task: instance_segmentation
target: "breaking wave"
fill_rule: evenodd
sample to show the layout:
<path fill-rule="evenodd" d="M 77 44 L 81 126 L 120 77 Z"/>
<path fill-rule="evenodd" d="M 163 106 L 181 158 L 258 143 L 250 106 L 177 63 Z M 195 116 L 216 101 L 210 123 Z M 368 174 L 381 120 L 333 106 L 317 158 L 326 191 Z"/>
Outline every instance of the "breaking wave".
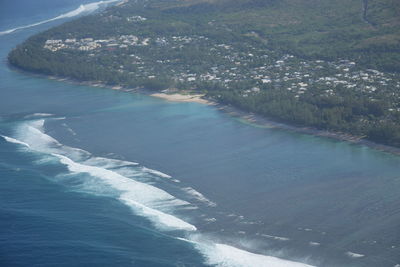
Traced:
<path fill-rule="evenodd" d="M 3 138 L 8 142 L 16 144 L 19 144 L 29 148 L 30 147 L 29 144 L 26 143 L 11 137 L 6 136 L 2 135 L 0 135 Z"/>
<path fill-rule="evenodd" d="M 168 193 L 156 187 L 130 179 L 110 170 L 100 167 L 91 166 L 75 162 L 65 156 L 57 154 L 52 154 L 59 158 L 61 163 L 67 166 L 69 170 L 74 173 L 87 173 L 94 177 L 98 178 L 113 188 L 121 192 L 118 199 L 133 209 L 135 213 L 145 216 L 149 219 L 158 227 L 163 229 L 195 231 L 196 227 L 176 217 L 158 210 L 155 208 L 164 207 L 175 207 L 179 206 L 190 205 L 189 203 L 174 197 Z"/>
<path fill-rule="evenodd" d="M 46 156 L 50 155 L 57 158 L 63 165 L 67 166 L 69 173 L 82 173 L 101 180 L 105 184 L 118 191 L 118 199 L 123 203 L 130 207 L 135 213 L 146 217 L 157 227 L 163 230 L 176 230 L 195 231 L 196 227 L 175 216 L 169 214 L 175 209 L 191 205 L 189 202 L 176 198 L 165 191 L 156 187 L 124 176 L 111 169 L 124 166 L 134 166 L 138 163 L 126 161 L 93 156 L 88 152 L 81 149 L 69 147 L 61 144 L 55 139 L 45 133 L 43 128 L 44 120 L 42 119 L 22 124 L 18 127 L 16 135 L 18 139 L 6 136 L 2 136 L 6 141 L 22 145 L 32 150 L 42 153 Z"/>
<path fill-rule="evenodd" d="M 285 267 L 311 267 L 311 265 L 291 261 L 265 255 L 252 253 L 229 245 L 211 241 L 197 230 L 195 226 L 176 216 L 173 211 L 190 209 L 198 207 L 186 201 L 177 198 L 165 191 L 152 185 L 125 176 L 116 171 L 120 168 L 132 168 L 139 173 L 146 175 L 151 174 L 167 178 L 171 177 L 158 171 L 148 169 L 135 162 L 121 160 L 102 157 L 96 157 L 84 150 L 65 146 L 52 137 L 46 134 L 44 130 L 44 119 L 26 122 L 19 125 L 14 137 L 0 135 L 8 142 L 23 146 L 34 152 L 38 152 L 45 158 L 52 157 L 68 168 L 68 175 L 81 174 L 85 177 L 94 178 L 116 191 L 115 197 L 124 204 L 131 208 L 134 213 L 145 217 L 157 227 L 162 230 L 177 230 L 184 231 L 186 238 L 174 237 L 182 241 L 188 242 L 203 255 L 206 264 L 223 267 L 248 267 L 252 266 Z M 209 204 L 213 203 L 191 187 L 187 187 L 182 189 L 193 198 Z"/>
<path fill-rule="evenodd" d="M 313 267 L 307 264 L 295 262 L 274 257 L 265 255 L 252 253 L 229 245 L 217 243 L 210 242 L 206 240 L 198 240 L 198 237 L 194 236 L 188 239 L 180 238 L 177 239 L 191 243 L 198 250 L 202 253 L 206 260 L 206 263 L 213 266 L 228 267 L 251 267 L 255 266 L 260 267 Z"/>
<path fill-rule="evenodd" d="M 32 113 L 34 114 L 30 114 L 23 117 L 26 119 L 31 119 L 36 118 L 49 117 L 54 116 L 54 114 L 46 113 Z"/>
<path fill-rule="evenodd" d="M 148 173 L 151 173 L 160 177 L 169 179 L 173 178 L 169 175 L 156 170 L 151 169 L 144 167 L 142 167 L 142 170 Z"/>
<path fill-rule="evenodd" d="M 0 32 L 0 36 L 12 33 L 18 30 L 34 27 L 43 24 L 57 20 L 62 19 L 69 18 L 77 16 L 81 14 L 86 14 L 91 13 L 98 9 L 102 6 L 107 5 L 111 3 L 121 1 L 119 0 L 109 0 L 105 1 L 101 1 L 87 4 L 81 5 L 76 9 L 72 11 L 65 13 L 50 19 L 45 20 L 35 23 L 27 25 L 21 26 L 3 31 Z"/>
<path fill-rule="evenodd" d="M 190 187 L 183 188 L 183 190 L 192 197 L 197 200 L 201 202 L 203 202 L 207 205 L 211 207 L 215 207 L 218 205 L 207 198 L 202 194 L 191 187 Z"/>

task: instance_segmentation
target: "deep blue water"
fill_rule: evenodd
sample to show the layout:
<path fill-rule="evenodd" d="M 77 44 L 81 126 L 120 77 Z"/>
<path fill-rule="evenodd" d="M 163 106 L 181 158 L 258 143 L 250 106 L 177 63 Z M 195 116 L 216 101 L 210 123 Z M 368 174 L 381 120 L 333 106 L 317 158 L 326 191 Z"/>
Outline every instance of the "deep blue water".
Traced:
<path fill-rule="evenodd" d="M 320 266 L 394 266 L 400 263 L 400 157 L 361 146 L 274 129 L 254 127 L 222 113 L 215 108 L 194 103 L 172 103 L 142 95 L 64 83 L 18 72 L 7 67 L 6 56 L 10 50 L 29 36 L 63 21 L 59 20 L 0 36 L 0 135 L 0 178 L 0 266 L 88 266 L 199 266 L 208 265 L 231 266 L 296 266 L 295 262 L 284 264 L 278 260 L 246 253 L 242 250 Z M 0 31 L 43 21 L 69 12 L 90 1 L 75 0 L 5 1 L 0 2 Z M 238 251 L 221 243 L 244 249 Z"/>

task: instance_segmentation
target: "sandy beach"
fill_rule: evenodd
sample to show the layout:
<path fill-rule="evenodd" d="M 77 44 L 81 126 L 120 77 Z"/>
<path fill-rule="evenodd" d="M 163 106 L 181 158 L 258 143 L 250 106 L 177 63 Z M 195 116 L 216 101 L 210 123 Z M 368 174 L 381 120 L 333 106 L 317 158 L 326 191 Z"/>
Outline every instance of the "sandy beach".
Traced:
<path fill-rule="evenodd" d="M 380 144 L 367 140 L 360 136 L 356 136 L 344 133 L 315 129 L 317 128 L 296 126 L 274 121 L 257 114 L 246 112 L 230 105 L 221 104 L 204 98 L 205 94 L 192 94 L 168 93 L 158 92 L 149 94 L 149 92 L 142 88 L 125 88 L 119 85 L 112 86 L 108 86 L 99 81 L 78 81 L 64 77 L 50 76 L 45 76 L 49 79 L 95 87 L 107 88 L 119 91 L 140 93 L 170 101 L 177 102 L 191 102 L 215 106 L 222 112 L 224 112 L 245 122 L 253 125 L 257 127 L 274 128 L 282 129 L 317 136 L 324 137 L 366 146 L 378 150 L 398 155 L 400 155 L 400 148 Z M 26 74 L 44 77 L 41 74 L 34 74 L 13 68 L 15 70 Z"/>
<path fill-rule="evenodd" d="M 156 93 L 149 95 L 151 96 L 164 99 L 169 101 L 180 102 L 193 102 L 197 103 L 210 105 L 214 105 L 215 103 L 210 101 L 203 98 L 205 96 L 202 94 L 180 94 L 176 93 L 172 94 L 160 93 Z"/>

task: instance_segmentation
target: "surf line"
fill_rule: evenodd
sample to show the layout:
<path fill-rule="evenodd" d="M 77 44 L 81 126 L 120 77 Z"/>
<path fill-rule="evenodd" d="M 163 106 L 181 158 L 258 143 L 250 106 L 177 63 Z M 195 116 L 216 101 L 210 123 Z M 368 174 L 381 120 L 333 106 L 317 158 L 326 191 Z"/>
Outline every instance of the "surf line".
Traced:
<path fill-rule="evenodd" d="M 107 5 L 111 3 L 120 1 L 122 0 L 108 0 L 106 1 L 101 1 L 87 4 L 81 5 L 76 9 L 72 11 L 65 13 L 50 19 L 45 20 L 35 23 L 27 25 L 21 26 L 3 31 L 0 32 L 0 36 L 12 33 L 18 30 L 34 27 L 43 24 L 57 20 L 77 16 L 83 13 L 91 13 L 98 9 L 101 5 Z"/>
<path fill-rule="evenodd" d="M 85 159 L 77 162 L 68 157 L 71 149 L 82 151 L 81 149 L 65 146 L 55 139 L 45 133 L 43 127 L 45 119 L 41 119 L 22 125 L 27 127 L 20 128 L 18 132 L 22 132 L 26 134 L 28 130 L 32 131 L 28 135 L 37 137 L 33 139 L 29 138 L 16 139 L 5 135 L 0 135 L 5 141 L 23 146 L 35 151 L 51 155 L 58 158 L 59 162 L 67 167 L 69 172 L 76 173 L 86 173 L 101 180 L 115 189 L 120 192 L 115 198 L 132 209 L 135 214 L 145 217 L 157 228 L 168 231 L 184 231 L 187 238 L 175 237 L 177 239 L 189 243 L 204 256 L 206 264 L 217 266 L 226 266 L 249 267 L 253 266 L 266 267 L 314 267 L 308 264 L 279 258 L 262 254 L 257 254 L 225 244 L 215 242 L 209 239 L 205 236 L 193 225 L 173 215 L 158 209 L 157 204 L 161 202 L 174 205 L 176 207 L 188 205 L 189 203 L 183 200 L 176 198 L 165 191 L 152 185 L 140 182 L 129 178 L 112 170 L 105 168 L 110 164 L 110 168 L 115 163 L 115 159 L 100 158 L 100 162 L 99 166 L 87 165 L 89 159 L 99 160 L 99 158 L 93 158 Z M 195 195 L 199 197 L 202 196 L 200 192 L 195 191 Z M 84 151 L 89 154 L 91 152 Z"/>

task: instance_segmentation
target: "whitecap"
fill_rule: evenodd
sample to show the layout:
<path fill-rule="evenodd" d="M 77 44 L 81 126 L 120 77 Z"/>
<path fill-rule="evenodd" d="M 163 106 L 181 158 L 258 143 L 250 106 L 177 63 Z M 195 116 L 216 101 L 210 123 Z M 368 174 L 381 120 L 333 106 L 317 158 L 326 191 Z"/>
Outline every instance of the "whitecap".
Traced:
<path fill-rule="evenodd" d="M 191 187 L 186 187 L 181 190 L 183 190 L 192 197 L 199 201 L 200 201 L 207 204 L 207 205 L 211 207 L 215 207 L 218 205 L 207 198 L 202 194 Z"/>
<path fill-rule="evenodd" d="M 86 173 L 95 178 L 119 192 L 118 199 L 125 204 L 132 208 L 133 211 L 148 218 L 155 226 L 161 229 L 195 231 L 196 227 L 175 216 L 168 213 L 178 208 L 191 206 L 189 202 L 177 198 L 163 190 L 154 186 L 131 179 L 106 168 L 114 168 L 118 166 L 136 165 L 138 163 L 100 157 L 92 157 L 90 153 L 81 149 L 69 147 L 62 144 L 52 137 L 44 133 L 44 119 L 24 123 L 17 128 L 17 135 L 19 140 L 8 137 L 8 141 L 25 145 L 31 149 L 38 152 L 45 153 L 45 156 L 51 155 L 59 159 L 59 162 L 67 166 L 70 173 Z"/>
<path fill-rule="evenodd" d="M 200 245 L 199 248 L 204 254 L 206 256 L 208 264 L 215 265 L 223 267 L 252 267 L 250 266 L 265 267 L 310 267 L 311 265 L 280 259 L 275 257 L 252 253 L 247 251 L 236 248 L 228 245 L 222 244 L 216 244 L 212 246 L 206 246 Z"/>
<path fill-rule="evenodd" d="M 352 258 L 361 258 L 365 256 L 366 255 L 361 254 L 348 251 L 347 253 L 346 251 L 346 255 Z"/>
<path fill-rule="evenodd" d="M 193 244 L 196 249 L 197 249 L 202 253 L 206 260 L 206 263 L 210 265 L 222 267 L 251 267 L 255 266 L 260 267 L 311 267 L 313 266 L 303 263 L 295 262 L 274 257 L 260 254 L 253 253 L 240 249 L 234 247 L 229 245 L 219 243 L 215 243 L 207 241 L 199 241 L 197 236 L 195 236 L 188 239 L 178 237 L 177 239 Z"/>
<path fill-rule="evenodd" d="M 189 236 L 189 231 L 194 232 L 198 230 L 195 226 L 176 216 L 173 213 L 175 209 L 180 209 L 184 210 L 194 207 L 189 203 L 175 197 L 163 190 L 154 186 L 131 179 L 118 173 L 112 169 L 127 163 L 132 163 L 117 160 L 98 157 L 92 157 L 90 153 L 81 149 L 73 148 L 63 145 L 52 137 L 44 133 L 44 120 L 38 120 L 33 122 L 25 123 L 19 127 L 17 133 L 18 139 L 2 136 L 7 141 L 14 143 L 21 144 L 35 151 L 47 154 L 46 157 L 51 155 L 59 160 L 59 162 L 65 165 L 70 173 L 80 173 L 87 174 L 92 178 L 98 179 L 103 183 L 114 189 L 118 193 L 114 196 L 120 201 L 131 208 L 134 213 L 145 217 L 157 227 L 162 230 L 184 230 Z M 219 266 L 223 267 L 227 266 L 232 267 L 262 266 L 275 267 L 309 267 L 310 265 L 304 264 L 269 256 L 253 253 L 224 244 L 205 241 L 195 237 L 189 237 L 189 239 L 177 238 L 191 243 L 204 257 L 207 264 Z M 76 155 L 77 151 L 86 155 L 88 158 L 80 160 L 75 160 L 71 158 L 71 154 Z M 204 196 L 193 189 L 188 192 L 195 192 L 196 197 Z M 198 234 L 193 236 L 202 236 L 204 235 Z"/>
<path fill-rule="evenodd" d="M 101 157 L 91 157 L 85 161 L 85 164 L 93 166 L 100 166 L 107 169 L 118 168 L 122 167 L 135 166 L 139 165 L 138 163 L 134 162 L 116 159 Z"/>
<path fill-rule="evenodd" d="M 289 241 L 290 239 L 286 237 L 274 236 L 273 235 L 261 234 L 261 236 L 272 239 L 282 241 Z"/>
<path fill-rule="evenodd" d="M 54 114 L 46 113 L 35 113 L 31 114 L 24 116 L 25 119 L 40 118 L 45 117 L 49 117 L 54 116 Z"/>
<path fill-rule="evenodd" d="M 169 179 L 173 178 L 171 176 L 160 171 L 155 170 L 144 167 L 142 167 L 142 170 L 145 172 L 153 174 L 160 177 Z"/>
<path fill-rule="evenodd" d="M 65 164 L 71 172 L 80 173 L 87 173 L 94 177 L 100 178 L 103 182 L 122 192 L 119 199 L 124 203 L 132 208 L 135 212 L 148 218 L 157 226 L 162 229 L 195 231 L 196 227 L 172 215 L 163 212 L 156 209 L 162 207 L 175 207 L 179 206 L 190 205 L 190 203 L 176 198 L 164 191 L 156 187 L 130 179 L 110 170 L 99 167 L 86 165 L 75 162 L 65 156 L 57 154 L 52 154 L 59 158 L 61 163 Z"/>
<path fill-rule="evenodd" d="M 90 153 L 82 149 L 65 146 L 52 137 L 44 133 L 44 118 L 39 120 L 32 121 L 25 123 L 21 124 L 16 130 L 16 134 L 18 139 L 28 144 L 33 149 L 37 151 L 48 153 L 56 153 L 60 154 L 67 155 L 75 160 L 80 160 L 85 159 L 91 156 Z"/>
<path fill-rule="evenodd" d="M 124 198 L 124 196 L 121 196 L 121 200 L 123 201 L 129 206 L 133 208 L 135 212 L 148 218 L 154 222 L 156 226 L 164 230 L 178 230 L 195 231 L 198 229 L 193 225 L 188 223 L 176 217 L 148 207 L 139 203 L 128 198 Z"/>
<path fill-rule="evenodd" d="M 29 148 L 30 147 L 29 144 L 26 143 L 14 138 L 2 135 L 0 135 L 3 138 L 8 142 L 22 145 Z"/>
<path fill-rule="evenodd" d="M 62 126 L 64 126 L 66 129 L 72 136 L 76 136 L 77 134 L 74 130 L 65 123 L 63 123 Z"/>

